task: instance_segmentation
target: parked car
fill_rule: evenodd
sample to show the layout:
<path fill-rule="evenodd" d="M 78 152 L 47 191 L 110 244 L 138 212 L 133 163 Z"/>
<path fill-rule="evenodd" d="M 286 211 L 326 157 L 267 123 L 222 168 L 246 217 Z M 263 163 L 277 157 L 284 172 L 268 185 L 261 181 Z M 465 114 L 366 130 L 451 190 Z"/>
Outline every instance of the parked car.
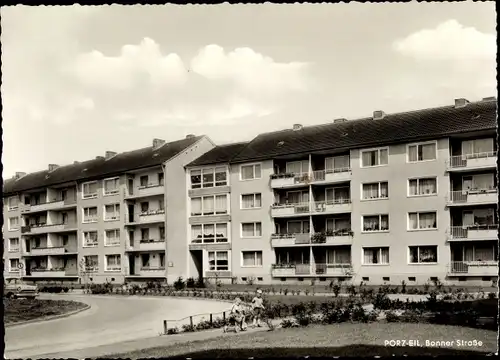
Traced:
<path fill-rule="evenodd" d="M 33 285 L 26 282 L 20 279 L 7 279 L 5 283 L 4 290 L 4 296 L 15 299 L 16 298 L 26 298 L 33 299 L 37 297 L 39 293 L 37 285 Z"/>

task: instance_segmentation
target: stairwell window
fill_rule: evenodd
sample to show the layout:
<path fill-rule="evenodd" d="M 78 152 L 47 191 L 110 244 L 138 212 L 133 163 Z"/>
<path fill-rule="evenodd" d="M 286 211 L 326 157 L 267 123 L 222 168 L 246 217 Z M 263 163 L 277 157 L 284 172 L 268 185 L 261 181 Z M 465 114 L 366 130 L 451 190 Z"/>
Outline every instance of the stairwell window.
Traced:
<path fill-rule="evenodd" d="M 419 162 L 437 160 L 437 144 L 434 140 L 433 142 L 422 143 L 416 144 L 412 144 L 407 146 L 407 162 Z"/>
<path fill-rule="evenodd" d="M 263 260 L 262 251 L 242 251 L 242 267 L 262 267 L 263 265 Z"/>
<path fill-rule="evenodd" d="M 226 194 L 222 195 L 215 195 L 201 197 L 191 198 L 191 216 L 198 216 L 205 215 L 203 216 L 212 215 L 218 215 L 227 214 L 228 211 L 227 196 Z"/>
<path fill-rule="evenodd" d="M 106 255 L 105 260 L 106 258 L 106 271 L 121 271 L 121 255 L 117 254 L 112 254 L 114 255 Z"/>
<path fill-rule="evenodd" d="M 417 264 L 424 263 L 428 264 L 430 263 L 437 264 L 437 246 L 409 246 L 409 264 Z"/>
<path fill-rule="evenodd" d="M 118 204 L 108 204 L 110 205 L 105 205 L 105 209 L 104 220 L 107 221 L 116 221 L 120 219 L 120 205 Z"/>
<path fill-rule="evenodd" d="M 261 208 L 262 205 L 261 200 L 261 193 L 255 193 L 253 194 L 245 194 L 241 195 L 241 209 L 252 209 Z"/>
<path fill-rule="evenodd" d="M 106 230 L 105 233 L 105 246 L 115 246 L 120 245 L 120 230 L 118 229 L 112 229 L 110 230 Z"/>
<path fill-rule="evenodd" d="M 389 247 L 364 247 L 363 250 L 363 265 L 389 265 Z"/>
<path fill-rule="evenodd" d="M 372 167 L 379 166 L 388 165 L 388 156 L 389 148 L 382 148 L 367 150 L 361 150 L 361 167 L 365 168 L 366 167 Z"/>
<path fill-rule="evenodd" d="M 86 207 L 88 208 L 83 208 L 83 223 L 93 223 L 98 221 L 98 211 L 97 207 Z"/>
<path fill-rule="evenodd" d="M 119 179 L 117 176 L 116 178 L 106 179 L 104 181 L 104 186 L 103 188 L 105 197 L 106 196 L 119 194 Z"/>
<path fill-rule="evenodd" d="M 426 230 L 437 229 L 437 214 L 434 210 L 433 212 L 413 212 L 408 214 L 408 230 Z"/>
<path fill-rule="evenodd" d="M 11 217 L 9 218 L 8 227 L 9 231 L 17 231 L 19 228 L 19 217 Z"/>
<path fill-rule="evenodd" d="M 19 199 L 17 196 L 13 196 L 8 198 L 8 210 L 11 211 L 17 210 L 19 207 Z"/>
<path fill-rule="evenodd" d="M 86 231 L 88 232 L 83 232 L 83 247 L 94 247 L 98 246 L 98 232 L 96 231 Z"/>
<path fill-rule="evenodd" d="M 364 215 L 362 220 L 363 226 L 363 232 L 380 232 L 389 231 L 389 215 L 386 214 L 382 215 Z"/>
<path fill-rule="evenodd" d="M 240 180 L 251 180 L 260 179 L 261 177 L 261 165 L 259 164 L 252 164 L 250 165 L 241 165 L 240 168 Z"/>
<path fill-rule="evenodd" d="M 229 270 L 229 260 L 228 262 L 229 255 L 227 251 L 210 251 L 209 253 L 208 251 L 209 269 L 211 271 L 225 271 Z"/>
<path fill-rule="evenodd" d="M 410 197 L 417 196 L 428 196 L 437 194 L 437 177 L 431 177 L 429 178 L 417 178 L 408 180 L 408 191 Z"/>
<path fill-rule="evenodd" d="M 380 182 L 368 183 L 362 184 L 362 200 L 366 200 L 387 199 L 388 197 L 388 181 Z"/>
<path fill-rule="evenodd" d="M 193 225 L 191 227 L 192 238 L 191 242 L 196 244 L 197 243 L 215 243 L 213 242 L 221 243 L 228 242 L 228 230 L 227 223 L 219 223 L 215 224 L 211 224 Z"/>
<path fill-rule="evenodd" d="M 255 238 L 262 237 L 262 223 L 260 222 L 253 222 L 249 223 L 242 223 L 241 225 L 241 229 L 242 237 L 245 238 Z"/>
<path fill-rule="evenodd" d="M 93 181 L 91 182 L 87 182 L 82 184 L 82 198 L 85 199 L 96 198 L 98 195 L 98 185 L 97 181 Z"/>

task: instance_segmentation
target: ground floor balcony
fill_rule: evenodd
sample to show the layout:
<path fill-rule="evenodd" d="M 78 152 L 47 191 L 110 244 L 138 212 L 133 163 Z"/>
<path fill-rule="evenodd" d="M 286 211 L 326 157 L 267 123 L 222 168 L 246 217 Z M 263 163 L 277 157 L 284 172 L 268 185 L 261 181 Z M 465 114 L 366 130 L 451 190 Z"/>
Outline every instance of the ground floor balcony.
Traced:
<path fill-rule="evenodd" d="M 25 275 L 35 278 L 53 278 L 74 277 L 78 277 L 78 270 L 75 268 L 64 268 L 55 267 L 53 268 L 43 268 L 31 269 L 29 274 Z"/>
<path fill-rule="evenodd" d="M 142 266 L 144 267 L 140 267 L 138 271 L 137 271 L 133 274 L 127 275 L 130 277 L 139 277 L 158 278 L 162 278 L 166 276 L 165 266 Z"/>
<path fill-rule="evenodd" d="M 468 276 L 498 276 L 498 261 L 454 261 L 447 265 L 447 272 L 448 276 L 455 276 L 459 277 Z"/>
<path fill-rule="evenodd" d="M 131 245 L 133 246 L 129 246 L 127 250 L 130 251 L 165 251 L 166 249 L 166 244 L 165 239 L 142 239 L 138 241 L 137 240 Z"/>
<path fill-rule="evenodd" d="M 273 264 L 271 273 L 273 277 L 305 277 L 318 276 L 341 277 L 347 277 L 352 275 L 352 265 L 347 263 L 339 264 L 311 263 L 307 263 L 305 264 Z"/>
<path fill-rule="evenodd" d="M 450 241 L 488 240 L 496 240 L 498 237 L 498 224 L 490 224 L 488 225 L 477 225 L 455 226 L 450 227 L 448 233 L 448 237 Z"/>
<path fill-rule="evenodd" d="M 208 270 L 206 271 L 205 272 L 205 277 L 208 278 L 231 278 L 232 276 L 232 272 L 229 270 L 217 270 L 219 271 L 212 270 Z"/>

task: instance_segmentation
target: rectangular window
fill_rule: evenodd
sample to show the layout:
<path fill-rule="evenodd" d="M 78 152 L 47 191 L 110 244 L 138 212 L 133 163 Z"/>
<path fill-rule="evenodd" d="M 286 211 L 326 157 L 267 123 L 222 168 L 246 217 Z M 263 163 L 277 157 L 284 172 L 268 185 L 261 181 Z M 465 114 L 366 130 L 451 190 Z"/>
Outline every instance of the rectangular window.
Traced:
<path fill-rule="evenodd" d="M 114 221 L 119 220 L 120 216 L 120 205 L 118 204 L 112 204 L 108 205 L 105 205 L 105 209 L 104 220 L 107 221 Z"/>
<path fill-rule="evenodd" d="M 119 178 L 113 178 L 111 179 L 105 179 L 104 182 L 104 195 L 114 195 L 119 193 Z"/>
<path fill-rule="evenodd" d="M 164 210 L 165 206 L 164 208 L 164 200 L 163 198 L 159 200 L 158 203 L 158 210 Z"/>
<path fill-rule="evenodd" d="M 495 210 L 492 208 L 485 208 L 483 209 L 478 209 L 463 211 L 463 217 L 462 221 L 464 226 L 478 226 L 491 225 L 495 225 L 495 221 L 494 214 Z"/>
<path fill-rule="evenodd" d="M 496 188 L 495 183 L 495 174 L 490 173 L 488 174 L 481 174 L 469 176 L 463 176 L 462 181 L 462 189 L 467 190 L 473 191 L 478 190 L 491 190 Z"/>
<path fill-rule="evenodd" d="M 120 230 L 118 229 L 113 229 L 111 230 L 106 230 L 105 233 L 105 245 L 108 246 L 115 246 L 120 244 Z"/>
<path fill-rule="evenodd" d="M 350 156 L 348 155 L 343 155 L 341 156 L 329 157 L 325 158 L 325 169 L 327 173 L 346 171 L 350 169 Z"/>
<path fill-rule="evenodd" d="M 20 249 L 19 244 L 19 238 L 10 238 L 9 241 L 9 246 L 8 251 L 11 252 L 19 252 Z"/>
<path fill-rule="evenodd" d="M 261 267 L 263 266 L 263 262 L 262 251 L 242 251 L 242 266 L 245 267 Z"/>
<path fill-rule="evenodd" d="M 422 178 L 410 179 L 408 183 L 409 189 L 409 196 L 416 196 L 437 195 L 437 180 L 436 176 L 431 178 Z"/>
<path fill-rule="evenodd" d="M 191 170 L 190 174 L 191 182 L 191 188 L 193 189 L 197 189 L 202 187 L 201 174 L 201 170 Z"/>
<path fill-rule="evenodd" d="M 436 160 L 437 156 L 437 151 L 436 142 L 429 142 L 431 143 L 426 143 L 409 145 L 407 154 L 408 158 L 408 162 L 418 162 L 425 161 Z"/>
<path fill-rule="evenodd" d="M 83 223 L 90 223 L 97 222 L 98 220 L 98 211 L 97 207 L 89 207 L 83 209 Z"/>
<path fill-rule="evenodd" d="M 10 211 L 17 210 L 19 206 L 19 199 L 17 196 L 13 196 L 8 198 L 8 208 Z"/>
<path fill-rule="evenodd" d="M 141 228 L 141 241 L 148 241 L 150 240 L 149 233 L 149 229 L 147 228 Z"/>
<path fill-rule="evenodd" d="M 262 235 L 262 226 L 261 222 L 253 222 L 251 223 L 242 223 L 242 237 L 247 238 L 257 237 L 261 237 Z"/>
<path fill-rule="evenodd" d="M 98 183 L 95 181 L 92 182 L 82 183 L 82 194 L 83 199 L 96 198 L 98 195 Z"/>
<path fill-rule="evenodd" d="M 261 203 L 261 193 L 256 193 L 252 194 L 243 194 L 241 199 L 241 207 L 242 209 L 246 209 L 261 208 L 262 204 Z"/>
<path fill-rule="evenodd" d="M 309 191 L 288 191 L 285 199 L 286 203 L 291 204 L 305 204 L 309 203 Z"/>
<path fill-rule="evenodd" d="M 141 213 L 148 213 L 149 209 L 149 202 L 142 202 L 140 203 L 141 209 Z"/>
<path fill-rule="evenodd" d="M 193 198 L 191 200 L 191 216 L 210 215 L 219 214 L 227 214 L 228 211 L 227 206 L 227 195 L 226 194 L 222 195 L 213 195 L 201 197 Z"/>
<path fill-rule="evenodd" d="M 378 149 L 361 151 L 361 167 L 371 167 L 384 165 L 388 165 L 388 148 L 382 148 Z"/>
<path fill-rule="evenodd" d="M 363 248 L 363 265 L 385 264 L 385 265 L 389 264 L 389 247 L 372 247 L 368 248 Z"/>
<path fill-rule="evenodd" d="M 301 220 L 299 221 L 288 221 L 287 224 L 287 233 L 290 234 L 308 234 L 310 231 L 310 225 L 309 220 Z"/>
<path fill-rule="evenodd" d="M 329 232 L 342 232 L 347 232 L 351 230 L 351 223 L 350 218 L 330 218 L 326 220 L 326 231 Z"/>
<path fill-rule="evenodd" d="M 98 246 L 98 232 L 96 231 L 89 231 L 83 233 L 83 247 L 94 247 Z"/>
<path fill-rule="evenodd" d="M 409 264 L 428 263 L 437 263 L 437 246 L 409 246 Z"/>
<path fill-rule="evenodd" d="M 165 254 L 160 253 L 159 256 L 159 267 L 162 269 L 166 268 L 165 267 Z"/>
<path fill-rule="evenodd" d="M 212 243 L 216 242 L 220 243 L 228 241 L 228 232 L 227 223 L 219 223 L 215 224 L 191 225 L 192 243 Z"/>
<path fill-rule="evenodd" d="M 254 164 L 250 165 L 242 165 L 240 168 L 240 179 L 243 180 L 247 180 L 260 179 L 261 177 L 261 165 L 259 164 Z"/>
<path fill-rule="evenodd" d="M 209 251 L 208 254 L 209 266 L 209 270 L 214 271 L 220 271 L 229 270 L 228 252 L 226 251 Z"/>
<path fill-rule="evenodd" d="M 304 160 L 300 161 L 286 162 L 286 173 L 297 174 L 301 174 L 308 173 L 309 171 L 309 161 L 307 160 Z"/>
<path fill-rule="evenodd" d="M 204 188 L 208 188 L 222 186 L 226 186 L 228 183 L 227 178 L 228 180 L 227 167 L 216 167 L 214 168 L 208 168 L 200 170 L 191 170 L 190 174 L 191 180 L 191 189 Z"/>
<path fill-rule="evenodd" d="M 494 150 L 494 138 L 486 138 L 484 139 L 477 139 L 465 141 L 462 142 L 462 154 L 464 155 L 487 154 L 491 154 Z"/>
<path fill-rule="evenodd" d="M 148 254 L 141 254 L 142 269 L 143 268 L 149 268 L 150 266 L 150 255 Z"/>
<path fill-rule="evenodd" d="M 363 231 L 365 232 L 388 231 L 389 229 L 389 215 L 375 215 L 363 216 Z"/>
<path fill-rule="evenodd" d="M 117 254 L 112 254 L 114 255 L 106 255 L 106 271 L 120 271 L 121 269 L 121 255 Z"/>
<path fill-rule="evenodd" d="M 227 172 L 225 167 L 216 167 L 215 170 L 215 186 L 225 186 L 228 184 L 227 181 Z"/>
<path fill-rule="evenodd" d="M 351 263 L 351 254 L 350 249 L 346 248 L 339 247 L 335 247 L 333 248 L 327 249 L 326 254 L 326 263 L 329 264 L 341 264 L 346 265 Z"/>
<path fill-rule="evenodd" d="M 84 256 L 84 266 L 86 271 L 97 271 L 98 269 L 98 256 L 96 255 L 91 255 L 87 256 Z"/>
<path fill-rule="evenodd" d="M 207 188 L 214 187 L 214 168 L 208 168 L 202 170 L 202 187 Z"/>
<path fill-rule="evenodd" d="M 9 262 L 9 271 L 12 272 L 18 272 L 19 270 L 19 263 L 20 265 L 19 259 L 15 258 L 17 259 L 10 259 Z"/>
<path fill-rule="evenodd" d="M 326 203 L 329 204 L 341 204 L 350 202 L 350 191 L 349 187 L 339 187 L 335 188 L 327 188 L 325 191 L 325 195 Z"/>
<path fill-rule="evenodd" d="M 144 176 L 140 176 L 140 188 L 143 188 L 148 187 L 149 183 L 149 176 L 147 175 L 142 175 Z"/>
<path fill-rule="evenodd" d="M 14 231 L 19 229 L 19 217 L 12 217 L 10 218 L 9 219 L 9 224 L 8 222 L 9 227 L 9 231 Z"/>
<path fill-rule="evenodd" d="M 160 173 L 158 173 L 158 182 L 159 186 L 164 186 L 164 173 L 162 172 Z"/>
<path fill-rule="evenodd" d="M 160 228 L 159 226 L 159 232 L 160 240 L 165 240 L 165 227 L 161 226 Z"/>
<path fill-rule="evenodd" d="M 410 230 L 433 229 L 437 229 L 437 212 L 414 212 L 408 214 L 408 229 Z"/>
<path fill-rule="evenodd" d="M 366 183 L 362 185 L 362 199 L 364 200 L 377 199 L 387 199 L 388 197 L 388 182 L 386 181 L 384 182 L 383 182 Z"/>

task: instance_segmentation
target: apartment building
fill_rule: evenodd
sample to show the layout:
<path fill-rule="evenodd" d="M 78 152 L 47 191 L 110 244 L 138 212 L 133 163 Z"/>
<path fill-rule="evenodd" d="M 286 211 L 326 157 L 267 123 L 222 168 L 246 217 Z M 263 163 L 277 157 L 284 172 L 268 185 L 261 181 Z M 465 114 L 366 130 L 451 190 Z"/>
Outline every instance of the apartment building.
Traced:
<path fill-rule="evenodd" d="M 184 166 L 213 148 L 214 144 L 205 136 L 188 135 L 185 139 L 168 143 L 160 139 L 154 139 L 150 147 L 118 154 L 110 151 L 89 161 L 79 162 L 65 166 L 49 165 L 47 170 L 29 174 L 17 173 L 15 177 L 4 182 L 3 194 L 4 204 L 4 278 L 21 277 L 36 281 L 52 280 L 121 283 L 125 281 L 160 279 L 165 279 L 168 266 L 176 267 L 176 259 L 167 256 L 167 243 L 180 236 L 184 239 L 187 224 L 185 199 L 186 187 Z M 180 233 L 174 226 L 167 227 L 167 219 L 182 229 Z"/>
<path fill-rule="evenodd" d="M 498 276 L 497 155 L 496 126 L 496 98 L 486 98 L 473 104 L 465 99 L 457 99 L 452 106 L 393 114 L 375 111 L 372 117 L 356 120 L 336 119 L 330 124 L 306 127 L 296 123 L 292 129 L 259 135 L 248 143 L 217 147 L 186 167 L 188 186 L 187 198 L 190 206 L 187 240 L 189 252 L 186 276 L 216 277 L 226 282 L 285 283 L 340 281 L 365 282 L 369 284 L 421 284 L 433 279 L 459 284 L 490 285 Z M 230 198 L 228 207 L 222 212 L 223 195 Z M 216 185 L 217 176 L 228 180 Z"/>

